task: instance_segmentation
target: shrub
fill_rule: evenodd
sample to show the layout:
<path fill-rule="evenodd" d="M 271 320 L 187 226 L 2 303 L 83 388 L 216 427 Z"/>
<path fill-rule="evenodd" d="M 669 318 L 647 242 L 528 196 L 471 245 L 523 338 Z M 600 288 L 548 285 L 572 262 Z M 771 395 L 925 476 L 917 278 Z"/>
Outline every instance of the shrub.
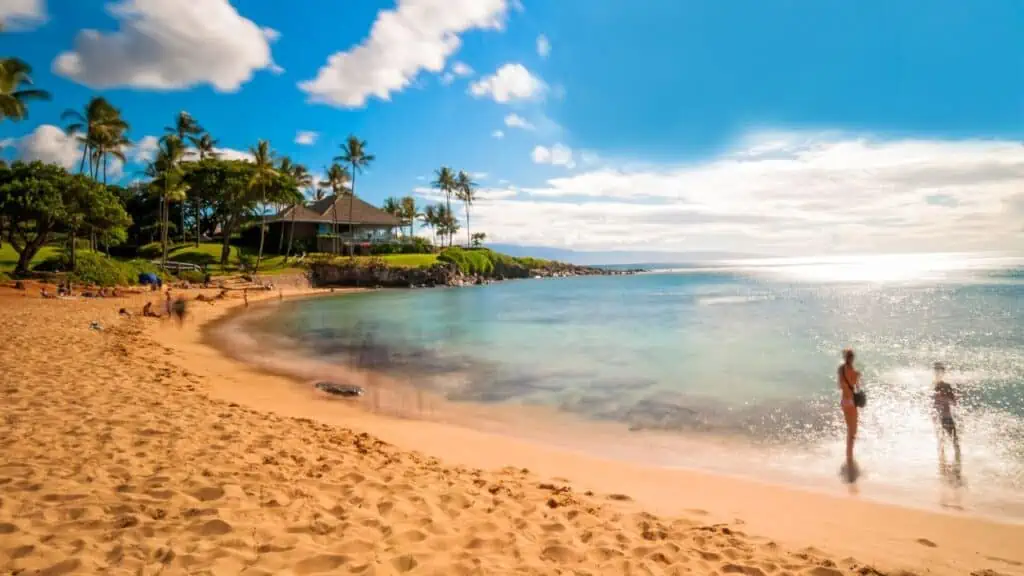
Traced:
<path fill-rule="evenodd" d="M 161 242 L 153 242 L 143 246 L 138 249 L 138 254 L 140 258 L 154 259 L 162 256 Z"/>
<path fill-rule="evenodd" d="M 176 274 L 177 278 L 183 281 L 189 282 L 191 284 L 203 284 L 206 279 L 206 274 L 201 271 L 193 270 L 182 270 Z"/>
<path fill-rule="evenodd" d="M 119 261 L 94 252 L 83 252 L 76 255 L 76 270 L 70 274 L 72 280 L 77 283 L 92 284 L 100 286 L 133 285 L 137 284 L 139 273 L 153 273 L 162 278 L 166 279 L 166 275 L 162 273 L 150 262 L 142 260 Z M 70 271 L 70 255 L 65 252 L 47 259 L 38 266 L 36 270 L 45 271 Z"/>
<path fill-rule="evenodd" d="M 475 274 L 485 276 L 493 275 L 494 269 L 494 262 L 491 256 L 493 253 L 489 251 L 477 250 L 466 250 L 456 247 L 452 247 L 443 251 L 438 257 L 439 261 L 455 264 L 461 273 L 466 274 Z"/>
<path fill-rule="evenodd" d="M 433 252 L 433 247 L 425 238 L 415 237 L 410 240 L 401 242 L 395 242 L 383 244 L 375 244 L 371 246 L 371 255 L 410 254 L 428 254 Z"/>

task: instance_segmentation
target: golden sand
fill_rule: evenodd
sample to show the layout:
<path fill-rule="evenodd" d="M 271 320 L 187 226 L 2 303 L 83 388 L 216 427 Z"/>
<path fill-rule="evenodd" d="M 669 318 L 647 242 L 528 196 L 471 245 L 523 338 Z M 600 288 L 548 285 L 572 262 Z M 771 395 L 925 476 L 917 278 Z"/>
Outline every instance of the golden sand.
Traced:
<path fill-rule="evenodd" d="M 740 574 L 753 575 L 922 574 L 975 575 L 1024 574 L 1024 528 L 967 517 L 909 510 L 843 497 L 809 493 L 694 472 L 658 470 L 600 460 L 442 424 L 386 418 L 325 400 L 307 388 L 230 360 L 203 344 L 198 328 L 241 302 L 239 298 L 191 306 L 186 326 L 139 316 L 146 294 L 115 299 L 42 300 L 32 286 L 28 291 L 0 290 L 0 574 L 488 574 Z"/>

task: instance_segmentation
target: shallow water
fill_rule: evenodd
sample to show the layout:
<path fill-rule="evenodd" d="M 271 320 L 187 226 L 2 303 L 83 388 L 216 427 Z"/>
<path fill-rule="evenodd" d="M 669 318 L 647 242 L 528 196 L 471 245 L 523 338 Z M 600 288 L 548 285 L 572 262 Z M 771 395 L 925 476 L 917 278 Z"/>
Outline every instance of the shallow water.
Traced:
<path fill-rule="evenodd" d="M 1024 517 L 1024 511 L 1003 504 L 1021 500 L 1024 482 L 1024 282 L 1013 258 L 915 257 L 853 260 L 748 262 L 629 276 L 519 281 L 474 288 L 379 292 L 285 303 L 247 327 L 250 332 L 284 338 L 319 360 L 352 363 L 403 376 L 424 388 L 460 402 L 542 405 L 592 420 L 623 423 L 629 429 L 729 441 L 742 449 L 728 458 L 709 452 L 659 450 L 657 464 L 708 468 L 758 476 L 765 470 L 800 478 L 834 479 L 842 456 L 844 434 L 834 377 L 840 348 L 854 346 L 870 398 L 863 412 L 858 454 L 866 482 L 886 486 L 910 499 L 924 487 L 940 488 L 939 454 L 930 412 L 931 363 L 941 359 L 962 396 L 958 414 L 962 435 L 962 474 L 972 506 Z M 588 448 L 615 456 L 614 445 Z"/>

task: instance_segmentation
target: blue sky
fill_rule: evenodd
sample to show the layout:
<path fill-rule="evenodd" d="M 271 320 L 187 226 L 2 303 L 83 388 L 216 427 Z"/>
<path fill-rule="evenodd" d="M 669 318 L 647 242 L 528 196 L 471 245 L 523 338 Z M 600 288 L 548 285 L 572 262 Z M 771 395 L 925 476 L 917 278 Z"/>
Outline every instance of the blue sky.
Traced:
<path fill-rule="evenodd" d="M 425 202 L 437 199 L 426 189 L 431 172 L 443 163 L 476 173 L 483 193 L 473 212 L 474 228 L 501 242 L 583 249 L 721 250 L 776 254 L 1021 249 L 1024 182 L 1024 6 L 1018 1 L 769 1 L 419 0 L 281 3 L 270 0 L 125 0 L 107 3 L 76 0 L 5 0 L 0 12 L 10 31 L 0 36 L 0 53 L 17 55 L 34 65 L 36 84 L 54 93 L 54 102 L 33 105 L 28 122 L 0 124 L 6 157 L 71 158 L 74 145 L 43 125 L 60 125 L 60 112 L 102 93 L 123 110 L 135 142 L 151 142 L 180 110 L 189 110 L 225 149 L 243 151 L 263 137 L 278 151 L 320 173 L 349 132 L 366 139 L 378 162 L 357 183 L 357 194 L 375 203 L 390 195 L 417 194 Z M 312 145 L 295 143 L 300 130 L 317 133 Z M 129 164 L 124 179 L 134 177 L 141 165 Z"/>

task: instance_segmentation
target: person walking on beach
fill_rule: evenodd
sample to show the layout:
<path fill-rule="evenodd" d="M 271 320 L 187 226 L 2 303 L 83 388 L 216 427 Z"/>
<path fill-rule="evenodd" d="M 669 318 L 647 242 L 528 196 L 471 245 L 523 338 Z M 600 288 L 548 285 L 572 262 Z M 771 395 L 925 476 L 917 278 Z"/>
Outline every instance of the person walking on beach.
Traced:
<path fill-rule="evenodd" d="M 837 373 L 838 386 L 841 392 L 841 399 L 840 403 L 847 429 L 846 444 L 846 457 L 843 471 L 848 481 L 853 483 L 857 476 L 857 469 L 854 457 L 854 447 L 858 430 L 860 402 L 858 402 L 861 375 L 854 365 L 855 355 L 853 350 L 848 348 L 843 351 L 843 362 L 839 367 Z"/>

